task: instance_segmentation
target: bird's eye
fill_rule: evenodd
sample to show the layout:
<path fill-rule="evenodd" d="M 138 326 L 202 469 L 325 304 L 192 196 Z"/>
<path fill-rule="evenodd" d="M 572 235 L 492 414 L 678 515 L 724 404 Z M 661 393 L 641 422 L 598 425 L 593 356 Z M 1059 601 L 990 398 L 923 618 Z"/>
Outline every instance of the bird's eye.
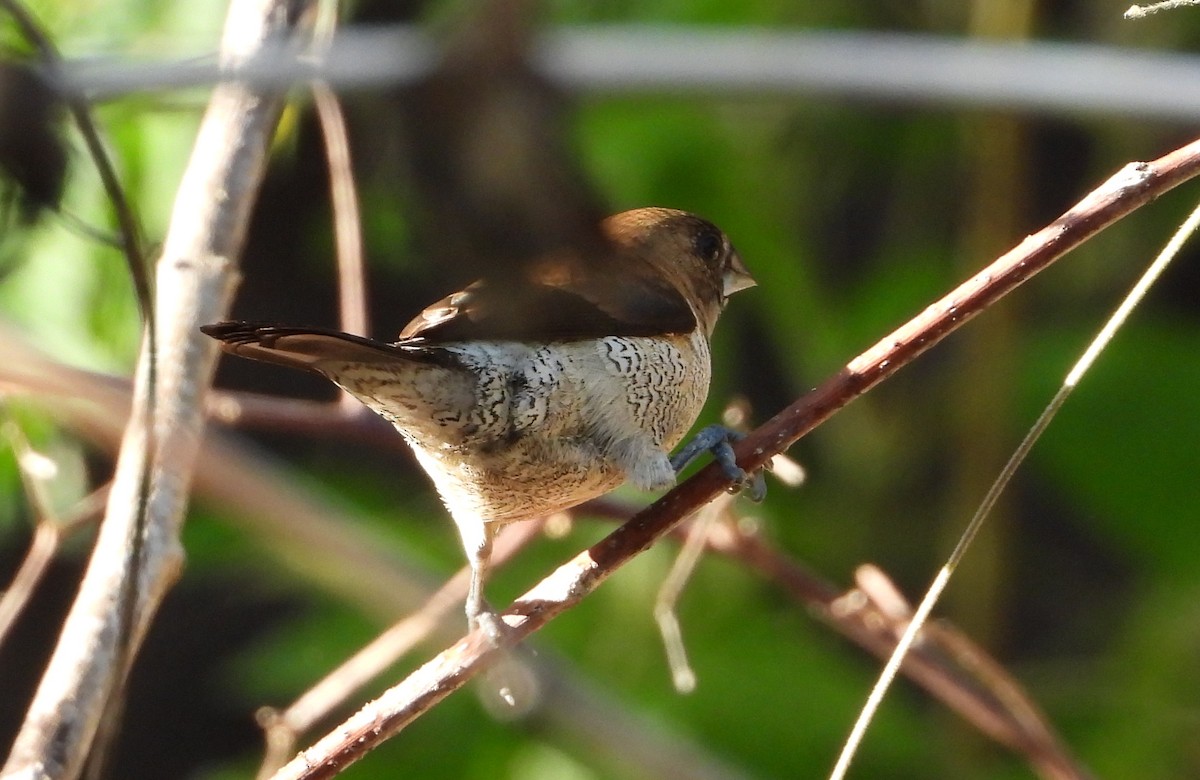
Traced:
<path fill-rule="evenodd" d="M 693 247 L 697 256 L 710 263 L 717 261 L 722 255 L 724 248 L 724 240 L 722 234 L 711 226 L 704 226 L 696 235 L 693 241 Z"/>

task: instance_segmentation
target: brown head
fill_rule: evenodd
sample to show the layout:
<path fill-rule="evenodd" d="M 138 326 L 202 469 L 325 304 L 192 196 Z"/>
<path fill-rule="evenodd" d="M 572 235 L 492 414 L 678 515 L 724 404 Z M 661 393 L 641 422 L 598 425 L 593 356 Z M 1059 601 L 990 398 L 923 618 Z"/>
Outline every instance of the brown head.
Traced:
<path fill-rule="evenodd" d="M 637 265 L 629 264 L 625 270 L 631 283 L 644 274 L 658 277 L 683 295 L 703 330 L 709 335 L 730 294 L 755 285 L 754 280 L 726 235 L 711 222 L 684 211 L 657 207 L 631 210 L 609 217 L 603 224 L 604 231 L 624 255 L 637 260 Z"/>

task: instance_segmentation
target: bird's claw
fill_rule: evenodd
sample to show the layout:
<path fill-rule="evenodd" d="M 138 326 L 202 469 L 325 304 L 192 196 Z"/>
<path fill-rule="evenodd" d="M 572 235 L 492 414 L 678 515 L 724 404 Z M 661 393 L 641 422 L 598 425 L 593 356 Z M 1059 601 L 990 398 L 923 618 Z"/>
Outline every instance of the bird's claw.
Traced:
<path fill-rule="evenodd" d="M 704 427 L 669 460 L 677 474 L 703 452 L 711 452 L 727 478 L 732 481 L 730 492 L 746 490 L 749 498 L 756 502 L 761 502 L 766 496 L 766 485 L 761 468 L 750 474 L 737 465 L 732 443 L 739 441 L 746 435 L 719 424 Z"/>
<path fill-rule="evenodd" d="M 730 488 L 730 492 L 734 493 L 745 491 L 748 498 L 755 503 L 760 503 L 765 499 L 767 492 L 766 483 L 762 469 L 756 470 L 753 474 L 747 475 L 744 470 L 738 469 L 744 478 Z"/>
<path fill-rule="evenodd" d="M 507 626 L 496 612 L 486 608 L 481 611 L 468 617 L 469 630 L 479 629 L 487 641 L 494 647 L 500 647 L 506 632 Z"/>

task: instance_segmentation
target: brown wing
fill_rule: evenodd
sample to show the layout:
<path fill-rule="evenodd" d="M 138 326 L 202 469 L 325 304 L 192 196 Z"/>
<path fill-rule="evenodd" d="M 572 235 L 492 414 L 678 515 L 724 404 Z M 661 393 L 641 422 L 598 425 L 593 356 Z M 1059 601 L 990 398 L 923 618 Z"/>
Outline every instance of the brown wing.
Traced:
<path fill-rule="evenodd" d="M 602 223 L 603 245 L 556 250 L 527 262 L 510 265 L 504 274 L 495 274 L 433 304 L 410 322 L 400 334 L 400 342 L 434 343 L 467 339 L 545 341 L 581 340 L 606 336 L 646 336 L 689 332 L 697 327 L 696 315 L 672 268 L 681 253 L 693 252 L 691 234 L 706 227 L 721 236 L 715 227 L 684 213 L 666 209 L 640 209 L 613 216 Z"/>
<path fill-rule="evenodd" d="M 568 341 L 614 336 L 642 336 L 688 332 L 695 328 L 696 320 L 684 296 L 664 281 L 622 274 L 617 267 L 611 267 L 602 277 L 575 277 L 557 285 L 533 281 L 522 284 L 505 283 L 497 280 L 482 280 L 431 305 L 410 322 L 400 334 L 400 342 L 433 343 L 467 340 Z"/>

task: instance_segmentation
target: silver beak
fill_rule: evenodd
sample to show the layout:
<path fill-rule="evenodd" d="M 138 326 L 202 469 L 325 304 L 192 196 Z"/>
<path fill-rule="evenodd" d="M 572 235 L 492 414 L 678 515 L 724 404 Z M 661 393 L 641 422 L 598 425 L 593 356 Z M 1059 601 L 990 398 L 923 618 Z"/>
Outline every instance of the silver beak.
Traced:
<path fill-rule="evenodd" d="M 726 298 L 736 292 L 755 286 L 756 282 L 750 274 L 736 250 L 731 250 L 723 276 L 723 294 Z"/>

